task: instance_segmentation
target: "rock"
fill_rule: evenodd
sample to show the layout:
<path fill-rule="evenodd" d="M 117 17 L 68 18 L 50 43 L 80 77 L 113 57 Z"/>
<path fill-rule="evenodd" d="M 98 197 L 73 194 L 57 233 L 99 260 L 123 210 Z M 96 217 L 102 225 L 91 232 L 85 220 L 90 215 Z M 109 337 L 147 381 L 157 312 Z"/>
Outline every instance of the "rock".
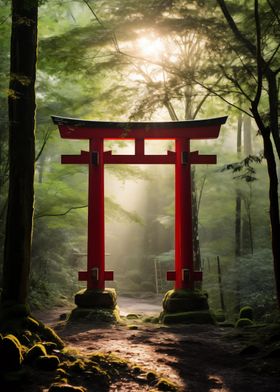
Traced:
<path fill-rule="evenodd" d="M 7 335 L 1 340 L 0 345 L 0 372 L 5 371 L 12 371 L 20 369 L 23 360 L 22 351 L 22 347 L 18 339 L 13 335 Z"/>
<path fill-rule="evenodd" d="M 69 384 L 67 384 L 55 383 L 51 385 L 48 391 L 49 392 L 85 392 L 86 390 L 85 388 L 76 386 L 73 386 Z"/>
<path fill-rule="evenodd" d="M 33 318 L 29 316 L 24 320 L 24 326 L 31 331 L 37 332 L 39 329 L 39 322 Z"/>
<path fill-rule="evenodd" d="M 157 388 L 161 391 L 176 392 L 178 389 L 175 384 L 163 378 L 161 378 L 156 385 Z"/>
<path fill-rule="evenodd" d="M 53 355 L 47 355 L 45 356 L 41 356 L 37 359 L 36 363 L 37 367 L 41 369 L 41 370 L 50 371 L 56 370 L 60 363 L 59 359 L 57 356 Z"/>
<path fill-rule="evenodd" d="M 243 318 L 239 319 L 236 323 L 235 327 L 238 328 L 240 328 L 248 326 L 252 326 L 253 324 L 253 323 L 250 319 L 246 318 Z"/>
<path fill-rule="evenodd" d="M 162 312 L 161 317 L 162 322 L 165 324 L 215 324 L 215 320 L 210 311 L 205 310 L 205 311 L 184 312 L 176 313 L 170 313 Z"/>
<path fill-rule="evenodd" d="M 78 307 L 74 309 L 73 309 L 69 317 L 68 321 L 71 322 L 76 320 L 81 321 L 90 321 L 99 322 L 112 323 L 119 322 L 120 318 L 118 308 L 114 309 L 102 308 L 104 309 L 82 308 Z"/>
<path fill-rule="evenodd" d="M 179 290 L 171 290 L 167 292 L 163 300 L 163 308 L 167 313 L 171 313 L 186 312 L 195 311 L 208 310 L 209 308 L 208 302 L 208 298 L 207 294 L 202 292 L 198 290 L 185 290 L 181 289 Z"/>
<path fill-rule="evenodd" d="M 141 317 L 139 315 L 135 314 L 131 313 L 133 314 L 127 314 L 126 318 L 129 319 L 138 319 Z"/>
<path fill-rule="evenodd" d="M 96 290 L 84 289 L 78 292 L 75 296 L 75 303 L 78 307 L 83 308 L 90 308 L 97 309 L 95 308 L 110 309 L 114 309 L 116 306 L 116 299 L 117 297 L 114 289 Z"/>
<path fill-rule="evenodd" d="M 239 319 L 248 319 L 252 321 L 253 319 L 253 310 L 251 306 L 245 306 L 241 308 L 240 311 L 239 315 Z"/>
<path fill-rule="evenodd" d="M 47 354 L 52 354 L 50 353 L 54 352 L 52 351 L 57 349 L 57 344 L 53 342 L 44 342 L 42 343 L 45 348 L 47 352 Z"/>
<path fill-rule="evenodd" d="M 25 356 L 24 361 L 27 363 L 31 363 L 38 359 L 38 358 L 42 356 L 46 356 L 47 354 L 45 347 L 41 343 L 37 343 L 28 350 Z"/>

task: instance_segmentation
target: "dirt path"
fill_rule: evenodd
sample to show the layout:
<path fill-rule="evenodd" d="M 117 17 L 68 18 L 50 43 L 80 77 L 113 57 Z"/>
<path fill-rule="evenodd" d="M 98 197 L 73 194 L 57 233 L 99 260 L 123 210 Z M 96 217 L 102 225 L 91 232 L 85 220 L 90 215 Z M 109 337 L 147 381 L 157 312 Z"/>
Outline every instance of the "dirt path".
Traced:
<path fill-rule="evenodd" d="M 109 327 L 105 325 L 79 324 L 75 323 L 66 327 L 58 326 L 58 332 L 66 343 L 86 354 L 91 354 L 96 352 L 113 353 L 134 363 L 149 371 L 156 371 L 181 386 L 182 391 L 193 392 L 280 392 L 280 377 L 265 376 L 249 370 L 247 365 L 258 358 L 246 359 L 239 354 L 242 348 L 242 343 L 230 341 L 225 338 L 229 330 L 212 326 L 185 326 L 171 327 L 149 324 L 141 324 L 136 321 L 135 325 L 125 326 L 115 325 Z M 112 385 L 110 391 L 133 392 L 153 390 L 151 387 L 128 383 L 124 380 Z M 137 308 L 134 300 L 134 314 Z M 54 311 L 53 316 L 58 314 Z"/>

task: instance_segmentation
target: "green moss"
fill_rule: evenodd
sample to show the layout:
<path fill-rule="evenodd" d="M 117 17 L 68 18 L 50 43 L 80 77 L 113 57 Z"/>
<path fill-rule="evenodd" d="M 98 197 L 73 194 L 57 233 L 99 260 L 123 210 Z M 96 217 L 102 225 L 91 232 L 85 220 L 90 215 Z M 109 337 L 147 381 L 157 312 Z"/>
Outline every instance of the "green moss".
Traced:
<path fill-rule="evenodd" d="M 129 314 L 125 317 L 128 319 L 138 319 L 142 316 L 140 316 L 136 314 L 130 313 L 132 314 Z"/>
<path fill-rule="evenodd" d="M 105 309 L 107 308 L 102 309 L 82 308 L 76 307 L 78 308 L 73 309 L 70 315 L 68 320 L 69 322 L 76 321 L 93 321 L 97 322 L 114 323 L 121 321 L 120 320 L 119 314 L 117 309 Z"/>
<path fill-rule="evenodd" d="M 156 387 L 161 391 L 165 391 L 176 392 L 178 390 L 177 386 L 173 383 L 164 378 L 162 378 L 157 382 Z"/>
<path fill-rule="evenodd" d="M 158 375 L 154 372 L 151 371 L 146 374 L 146 378 L 149 384 L 155 383 L 156 380 L 158 380 Z"/>
<path fill-rule="evenodd" d="M 236 328 L 240 328 L 248 326 L 252 326 L 253 324 L 253 322 L 248 318 L 242 318 L 238 320 L 235 325 Z"/>
<path fill-rule="evenodd" d="M 53 355 L 47 355 L 45 356 L 39 356 L 41 357 L 37 358 L 36 363 L 37 367 L 41 369 L 42 370 L 48 371 L 52 371 L 56 370 L 60 363 L 59 359 L 57 356 Z"/>
<path fill-rule="evenodd" d="M 28 316 L 24 321 L 24 326 L 31 331 L 36 331 L 36 333 L 39 329 L 39 322 L 32 317 Z"/>
<path fill-rule="evenodd" d="M 36 360 L 40 357 L 42 356 L 46 356 L 47 354 L 45 347 L 41 343 L 37 343 L 28 350 L 25 356 L 25 359 L 24 359 L 26 363 L 31 363 Z"/>
<path fill-rule="evenodd" d="M 163 309 L 168 313 L 173 313 L 195 311 L 209 310 L 208 299 L 208 295 L 204 292 L 199 290 L 179 289 L 177 290 L 169 290 L 165 295 L 163 302 Z"/>
<path fill-rule="evenodd" d="M 22 353 L 23 349 L 19 341 L 15 336 L 10 334 L 6 336 L 1 340 L 0 345 L 0 356 L 1 370 L 8 371 L 18 370 L 21 366 L 23 359 Z"/>
<path fill-rule="evenodd" d="M 240 311 L 239 315 L 239 319 L 248 319 L 253 320 L 253 308 L 250 306 L 245 306 L 241 308 Z"/>
<path fill-rule="evenodd" d="M 49 327 L 46 327 L 46 326 L 42 324 L 40 325 L 41 329 L 42 340 L 49 341 L 50 341 L 56 344 L 59 349 L 63 348 L 64 347 L 64 343 L 60 337 L 56 334 L 54 330 Z"/>
<path fill-rule="evenodd" d="M 210 311 L 195 311 L 193 312 L 168 313 L 163 312 L 161 315 L 161 321 L 165 324 L 215 324 L 215 321 Z"/>
<path fill-rule="evenodd" d="M 149 316 L 150 317 L 145 317 L 143 320 L 143 322 L 148 323 L 158 324 L 159 322 L 159 317 Z"/>
<path fill-rule="evenodd" d="M 80 386 L 73 386 L 69 384 L 61 383 L 55 383 L 51 385 L 48 391 L 49 392 L 85 392 L 86 390 L 86 389 Z"/>

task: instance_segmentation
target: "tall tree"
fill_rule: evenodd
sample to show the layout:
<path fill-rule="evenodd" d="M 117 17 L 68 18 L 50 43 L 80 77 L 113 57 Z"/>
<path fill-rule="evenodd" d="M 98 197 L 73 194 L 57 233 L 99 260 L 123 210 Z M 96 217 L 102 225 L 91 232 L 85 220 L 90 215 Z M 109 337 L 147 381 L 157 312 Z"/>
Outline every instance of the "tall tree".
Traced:
<path fill-rule="evenodd" d="M 249 30 L 245 30 L 241 23 L 234 18 L 236 9 L 233 3 L 222 0 L 217 0 L 226 21 L 237 44 L 234 49 L 243 66 L 243 70 L 241 72 L 254 80 L 254 88 L 248 91 L 236 73 L 233 65 L 230 74 L 225 72 L 226 77 L 246 100 L 258 127 L 263 143 L 269 181 L 270 220 L 271 224 L 272 248 L 278 304 L 280 308 L 280 228 L 277 167 L 273 143 L 280 158 L 279 113 L 279 89 L 277 85 L 277 79 L 280 72 L 280 5 L 278 1 L 272 0 L 263 1 L 255 0 L 246 4 L 246 10 L 251 15 L 252 23 Z M 266 110 L 263 109 L 266 103 Z"/>
<path fill-rule="evenodd" d="M 33 185 L 34 179 L 35 144 L 35 91 L 37 36 L 38 0 L 12 0 L 12 20 L 9 93 L 8 105 L 9 109 L 9 188 L 5 243 L 4 250 L 2 303 L 25 303 L 27 298 L 31 248 L 34 193 Z"/>

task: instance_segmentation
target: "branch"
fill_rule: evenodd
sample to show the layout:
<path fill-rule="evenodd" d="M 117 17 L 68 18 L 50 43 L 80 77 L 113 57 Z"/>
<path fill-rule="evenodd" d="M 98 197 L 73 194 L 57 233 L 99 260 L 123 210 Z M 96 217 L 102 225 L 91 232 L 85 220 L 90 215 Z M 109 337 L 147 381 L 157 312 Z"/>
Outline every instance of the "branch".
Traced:
<path fill-rule="evenodd" d="M 224 65 L 219 65 L 219 66 L 223 72 L 225 77 L 237 87 L 237 89 L 239 89 L 242 94 L 242 96 L 243 94 L 250 103 L 251 101 L 250 96 L 247 94 L 239 83 L 237 79 L 233 77 L 228 74 L 223 66 Z"/>
<path fill-rule="evenodd" d="M 45 133 L 42 145 L 38 153 L 35 158 L 35 162 L 37 162 L 42 154 L 48 140 L 50 135 L 50 130 L 46 130 L 48 131 Z"/>
<path fill-rule="evenodd" d="M 256 34 L 257 46 L 256 50 L 257 62 L 257 72 L 258 78 L 257 89 L 254 101 L 252 103 L 256 108 L 259 104 L 262 92 L 263 76 L 261 63 L 262 58 L 261 53 L 261 29 L 259 15 L 259 7 L 258 0 L 254 0 L 254 12 L 256 27 Z"/>
<path fill-rule="evenodd" d="M 251 54 L 255 56 L 256 52 L 256 47 L 251 42 L 251 41 L 244 36 L 237 26 L 226 5 L 224 0 L 217 0 L 218 3 L 231 29 L 235 36 L 239 41 L 243 43 L 243 44 L 251 53 Z"/>
<path fill-rule="evenodd" d="M 267 0 L 267 2 L 269 5 L 279 25 L 280 25 L 280 17 L 279 15 L 272 4 L 270 0 Z"/>
<path fill-rule="evenodd" d="M 109 31 L 112 36 L 112 40 L 115 47 L 118 53 L 120 51 L 117 38 L 115 32 L 112 30 L 108 29 L 102 21 L 98 16 L 94 10 L 91 5 L 90 5 L 88 0 L 83 0 L 84 2 L 87 6 L 100 26 L 104 28 L 104 29 Z"/>
<path fill-rule="evenodd" d="M 64 216 L 66 215 L 73 210 L 80 209 L 88 207 L 88 205 L 81 205 L 83 206 L 78 206 L 69 208 L 69 209 L 62 213 L 54 214 L 41 214 L 35 215 L 34 219 L 36 219 L 44 217 L 53 217 Z"/>
<path fill-rule="evenodd" d="M 229 105 L 246 114 L 250 117 L 254 118 L 254 116 L 249 112 L 248 112 L 240 107 L 231 102 L 226 99 L 221 95 L 212 89 L 212 88 L 205 85 L 197 80 L 194 80 L 195 82 L 208 91 L 219 98 L 225 102 Z"/>

